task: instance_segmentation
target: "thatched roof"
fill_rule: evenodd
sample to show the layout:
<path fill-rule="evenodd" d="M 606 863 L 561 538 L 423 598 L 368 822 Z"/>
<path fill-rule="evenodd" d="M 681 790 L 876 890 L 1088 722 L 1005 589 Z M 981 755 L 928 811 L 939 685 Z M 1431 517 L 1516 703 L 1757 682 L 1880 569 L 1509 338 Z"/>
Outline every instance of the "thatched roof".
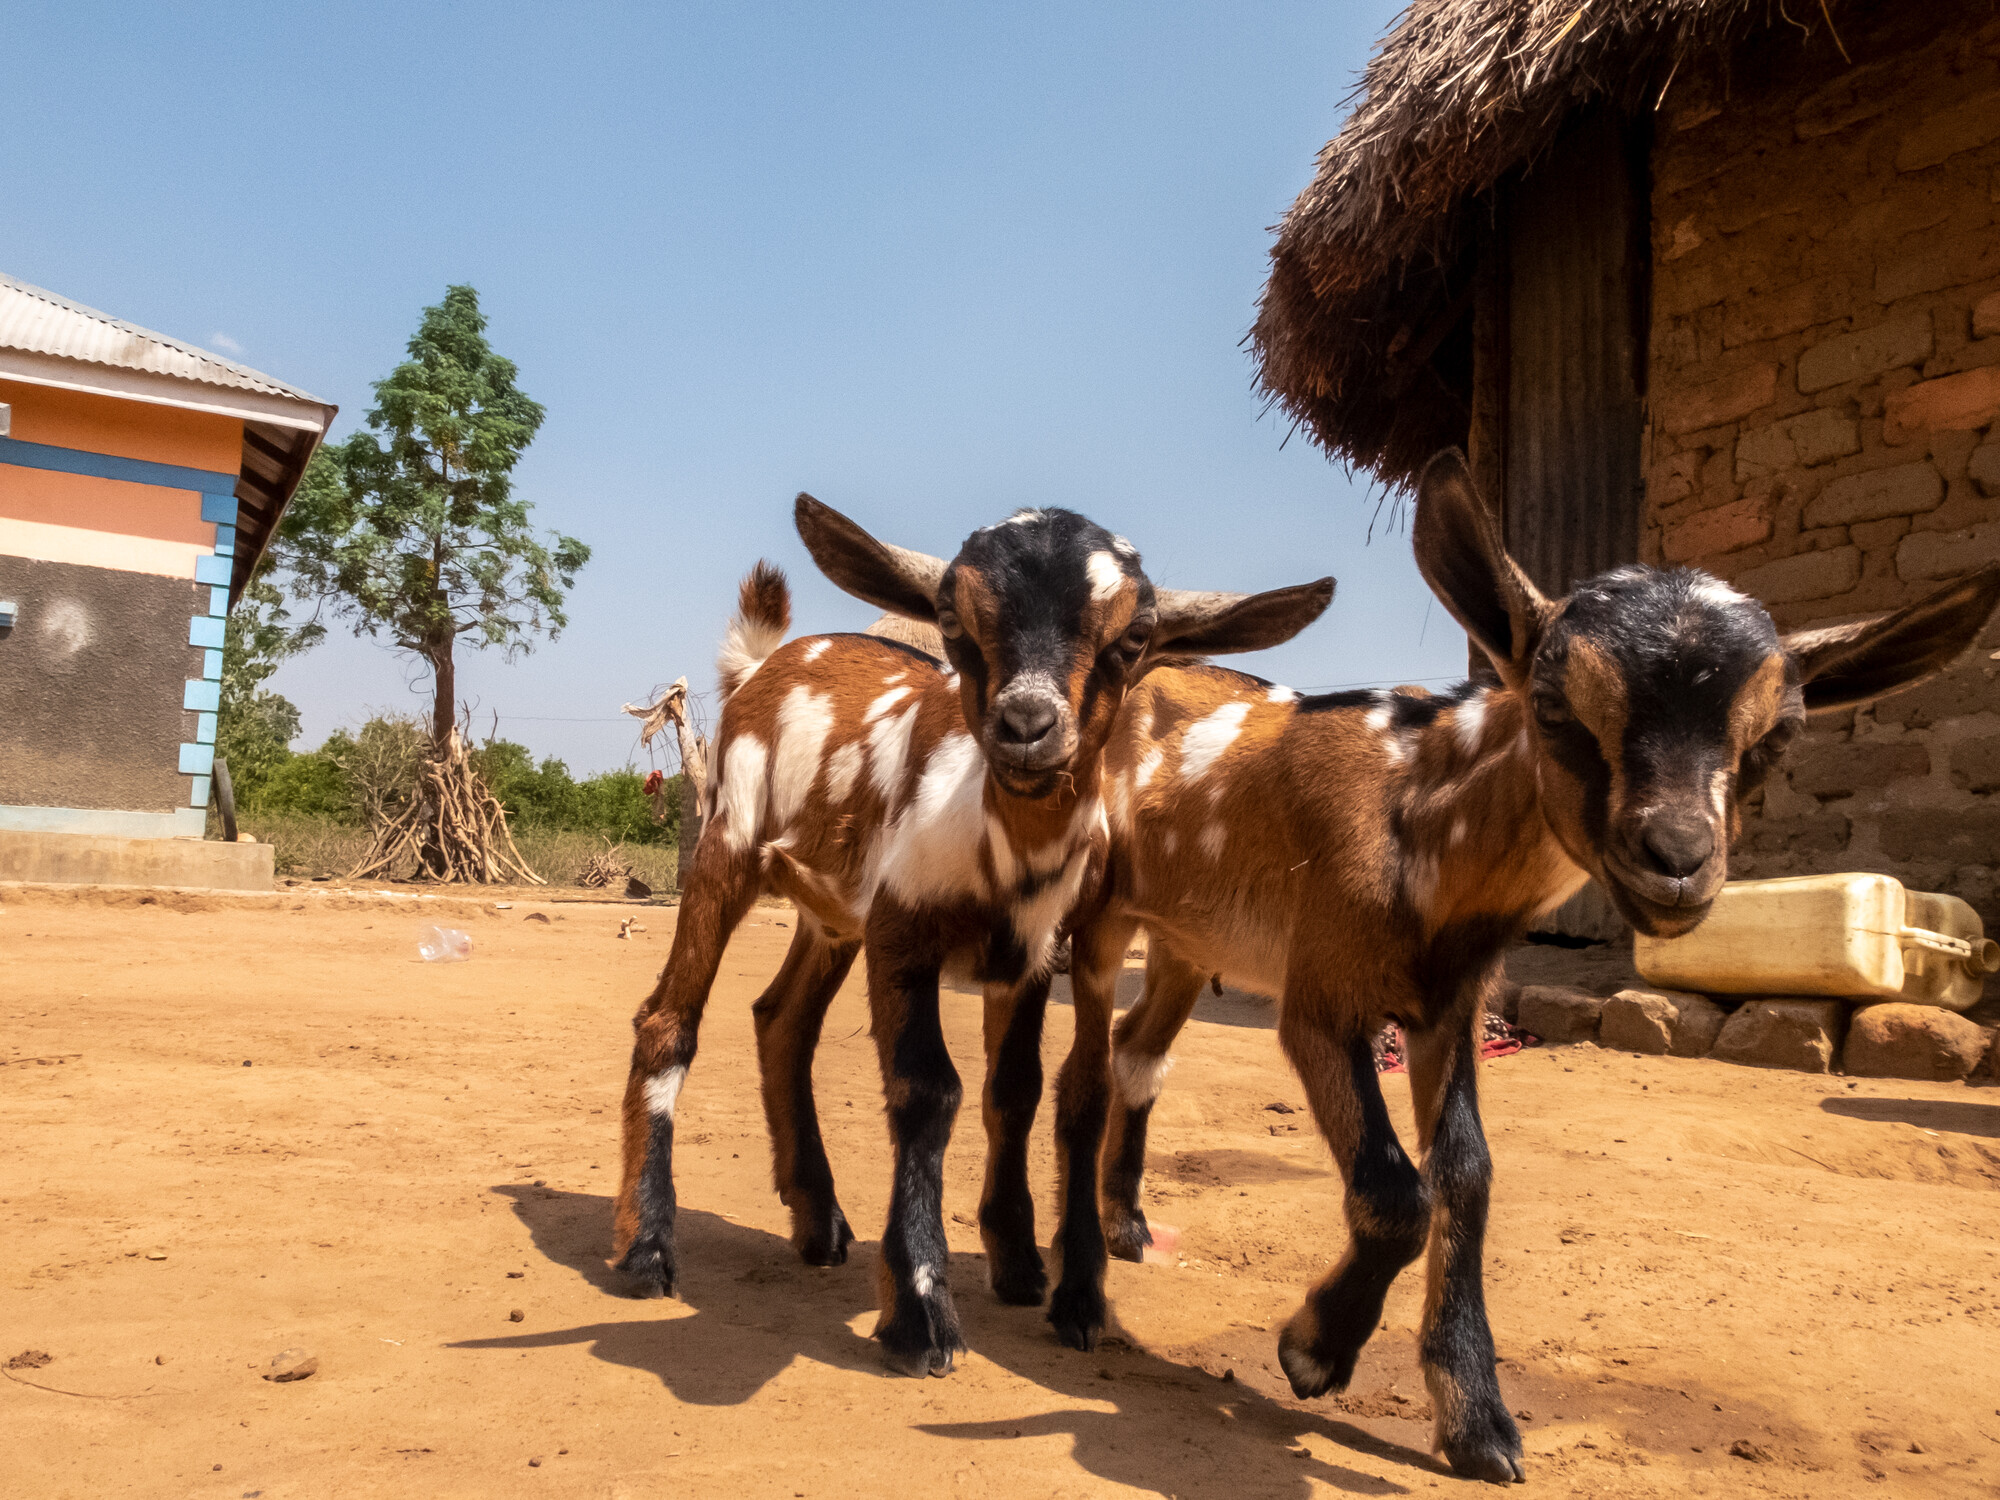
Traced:
<path fill-rule="evenodd" d="M 1316 175 L 1279 224 L 1271 271 L 1252 336 L 1265 390 L 1334 456 L 1369 469 L 1391 483 L 1408 483 L 1438 446 L 1465 441 L 1465 396 L 1430 368 L 1430 359 L 1470 306 L 1470 255 L 1481 199 L 1507 172 L 1545 150 L 1576 111 L 1598 101 L 1629 113 L 1658 108 L 1680 69 L 1782 19 L 1777 0 L 1414 0 L 1380 46 L 1355 93 L 1355 106 L 1340 134 L 1322 150 Z M 1825 24 L 1816 0 L 1791 0 L 1795 25 Z M 1855 15 L 1855 0 L 1838 0 L 1831 10 Z"/>

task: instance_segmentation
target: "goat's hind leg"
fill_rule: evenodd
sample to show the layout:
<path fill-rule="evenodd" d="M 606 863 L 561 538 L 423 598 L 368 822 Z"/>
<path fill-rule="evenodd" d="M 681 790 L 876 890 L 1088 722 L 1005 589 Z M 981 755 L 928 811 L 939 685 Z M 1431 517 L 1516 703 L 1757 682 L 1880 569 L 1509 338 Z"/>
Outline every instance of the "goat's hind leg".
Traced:
<path fill-rule="evenodd" d="M 1353 1017 L 1331 1025 L 1304 1014 L 1306 1004 L 1289 995 L 1280 1023 L 1280 1040 L 1304 1083 L 1311 1108 L 1346 1184 L 1345 1208 L 1350 1240 L 1339 1262 L 1310 1292 L 1279 1338 L 1279 1360 L 1297 1396 L 1310 1398 L 1347 1388 L 1363 1345 L 1378 1326 L 1387 1291 L 1397 1275 L 1422 1252 L 1430 1224 L 1429 1189 L 1398 1141 L 1383 1100 L 1366 1027 Z"/>
<path fill-rule="evenodd" d="M 1047 1290 L 1047 1275 L 1036 1241 L 1033 1200 L 1028 1182 L 1027 1147 L 1044 1083 L 1040 1047 L 1050 983 L 1046 974 L 1018 985 L 989 985 L 986 991 L 984 1037 L 987 1071 L 981 1106 L 988 1142 L 986 1174 L 978 1215 L 992 1289 L 1001 1302 L 1022 1306 L 1040 1306 Z"/>
<path fill-rule="evenodd" d="M 791 1240 L 805 1264 L 828 1267 L 843 1264 L 854 1235 L 836 1199 L 833 1177 L 819 1127 L 811 1070 L 826 1011 L 859 953 L 859 942 L 830 940 L 802 910 L 795 935 L 779 973 L 753 1007 L 763 1100 L 772 1144 L 774 1184 L 792 1219 Z"/>
<path fill-rule="evenodd" d="M 1113 1095 L 1103 1153 L 1099 1211 L 1108 1254 L 1139 1262 L 1154 1241 L 1140 1201 L 1151 1113 L 1171 1063 L 1170 1048 L 1190 1017 L 1207 976 L 1169 953 L 1156 937 L 1149 942 L 1144 993 L 1116 1024 L 1113 1042 Z M 1111 980 L 1122 967 L 1123 945 L 1112 961 Z"/>
<path fill-rule="evenodd" d="M 623 1104 L 621 1182 L 614 1213 L 614 1263 L 637 1296 L 672 1295 L 678 1279 L 673 1232 L 677 1206 L 672 1174 L 674 1118 L 680 1092 L 695 1054 L 700 1020 L 728 937 L 753 902 L 760 882 L 754 855 L 729 850 L 720 838 L 704 838 L 679 910 L 671 953 L 655 988 L 634 1018 L 635 1042 Z"/>
<path fill-rule="evenodd" d="M 1436 1026 L 1408 1032 L 1409 1073 L 1432 1206 L 1429 1225 L 1428 1282 L 1420 1355 L 1436 1418 L 1437 1444 L 1458 1474 L 1501 1483 L 1525 1480 L 1522 1439 L 1499 1391 L 1495 1350 L 1483 1298 L 1483 1243 L 1489 1208 L 1491 1161 L 1479 1115 L 1477 1089 L 1479 987 L 1470 985 Z"/>

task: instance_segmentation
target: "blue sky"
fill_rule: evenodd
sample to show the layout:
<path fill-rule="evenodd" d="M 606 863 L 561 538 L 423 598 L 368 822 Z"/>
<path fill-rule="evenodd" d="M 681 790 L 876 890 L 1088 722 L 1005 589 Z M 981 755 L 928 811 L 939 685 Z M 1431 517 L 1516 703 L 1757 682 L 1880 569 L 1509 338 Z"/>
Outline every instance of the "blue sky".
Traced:
<path fill-rule="evenodd" d="M 1394 5 L 1367 0 L 1232 5 L 549 7 L 495 5 L 107 7 L 72 2 L 10 11 L 8 89 L 0 97 L 0 269 L 136 322 L 207 344 L 341 405 L 337 434 L 359 423 L 426 305 L 455 280 L 478 286 L 495 341 L 550 416 L 517 475 L 541 522 L 592 544 L 562 638 L 514 664 L 474 654 L 459 669 L 476 721 L 584 771 L 625 764 L 637 743 L 617 706 L 682 673 L 703 693 L 737 578 L 762 554 L 789 568 L 798 629 L 860 628 L 873 614 L 818 578 L 788 525 L 791 495 L 805 488 L 895 542 L 948 555 L 967 532 L 1024 504 L 1066 504 L 1133 538 L 1158 584 L 1249 590 L 1336 573 L 1341 591 L 1327 617 L 1302 639 L 1244 665 L 1302 687 L 1439 679 L 1463 672 L 1464 639 L 1416 578 L 1405 534 L 1369 535 L 1371 494 L 1259 404 L 1242 338 L 1253 317 L 1272 225 L 1305 181 Z M 420 708 L 423 679 L 389 650 L 339 634 L 273 681 L 304 710 L 306 745 L 378 708 Z"/>

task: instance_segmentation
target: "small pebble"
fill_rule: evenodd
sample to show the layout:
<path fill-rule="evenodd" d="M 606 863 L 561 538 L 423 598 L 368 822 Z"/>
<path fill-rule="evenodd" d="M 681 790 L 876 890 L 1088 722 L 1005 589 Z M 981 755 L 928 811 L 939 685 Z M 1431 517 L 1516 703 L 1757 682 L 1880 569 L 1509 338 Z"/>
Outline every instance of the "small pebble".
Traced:
<path fill-rule="evenodd" d="M 1220 1377 L 1223 1383 L 1235 1383 L 1237 1377 L 1233 1368 L 1226 1368 Z"/>
<path fill-rule="evenodd" d="M 524 1272 L 520 1271 L 510 1271 L 506 1273 L 507 1279 L 524 1279 Z"/>
<path fill-rule="evenodd" d="M 318 1371 L 317 1357 L 304 1349 L 292 1348 L 281 1351 L 272 1358 L 263 1378 L 278 1383 L 294 1382 L 308 1378 Z"/>
<path fill-rule="evenodd" d="M 167 1253 L 162 1250 L 153 1250 L 145 1253 L 145 1258 L 150 1261 L 164 1261 L 167 1257 Z"/>
<path fill-rule="evenodd" d="M 156 1355 L 155 1360 L 156 1366 L 164 1366 L 166 1361 L 163 1355 Z"/>
<path fill-rule="evenodd" d="M 251 1060 L 243 1060 L 242 1066 L 247 1068 L 253 1065 Z"/>
<path fill-rule="evenodd" d="M 539 1455 L 528 1459 L 528 1466 L 533 1467 L 540 1467 L 544 1460 Z"/>
<path fill-rule="evenodd" d="M 508 1315 L 508 1321 L 518 1323 L 524 1321 L 524 1310 L 516 1308 L 510 1311 Z"/>

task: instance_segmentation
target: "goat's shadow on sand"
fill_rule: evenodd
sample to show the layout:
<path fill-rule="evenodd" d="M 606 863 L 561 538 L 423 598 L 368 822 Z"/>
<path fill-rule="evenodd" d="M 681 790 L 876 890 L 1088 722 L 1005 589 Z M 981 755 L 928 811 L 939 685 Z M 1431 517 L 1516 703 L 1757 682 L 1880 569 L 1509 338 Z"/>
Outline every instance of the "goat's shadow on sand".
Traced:
<path fill-rule="evenodd" d="M 1973 1101 L 1945 1101 L 1910 1098 L 1836 1098 L 1824 1098 L 1819 1105 L 1825 1112 L 1866 1121 L 1910 1124 L 1921 1128 L 2000 1139 L 2000 1103 Z"/>
<path fill-rule="evenodd" d="M 1098 1478 L 1163 1494 L 1232 1493 L 1304 1497 L 1316 1481 L 1353 1494 L 1401 1494 L 1409 1486 L 1296 1453 L 1293 1447 L 1310 1438 L 1408 1466 L 1413 1476 L 1444 1477 L 1450 1471 L 1419 1449 L 1381 1440 L 1351 1423 L 1281 1404 L 1246 1387 L 1132 1347 L 1114 1334 L 1095 1355 L 1058 1346 L 1040 1310 L 1001 1306 L 986 1289 L 982 1255 L 953 1254 L 951 1278 L 972 1355 L 1075 1404 L 1068 1409 L 975 1421 L 913 1424 L 917 1431 L 971 1442 L 1067 1433 L 1075 1462 Z M 494 1190 L 509 1199 L 538 1251 L 632 1310 L 625 1316 L 567 1329 L 461 1341 L 449 1347 L 519 1351 L 590 1343 L 595 1357 L 654 1375 L 682 1402 L 715 1406 L 741 1404 L 800 1357 L 902 1383 L 885 1369 L 873 1341 L 852 1331 L 850 1321 L 873 1310 L 874 1243 L 856 1243 L 846 1266 L 828 1270 L 804 1266 L 787 1239 L 683 1206 L 678 1223 L 683 1283 L 679 1300 L 632 1303 L 602 1259 L 612 1206 L 608 1197 L 505 1184 Z M 1007 1406 L 1004 1386 L 985 1400 L 989 1409 Z"/>

